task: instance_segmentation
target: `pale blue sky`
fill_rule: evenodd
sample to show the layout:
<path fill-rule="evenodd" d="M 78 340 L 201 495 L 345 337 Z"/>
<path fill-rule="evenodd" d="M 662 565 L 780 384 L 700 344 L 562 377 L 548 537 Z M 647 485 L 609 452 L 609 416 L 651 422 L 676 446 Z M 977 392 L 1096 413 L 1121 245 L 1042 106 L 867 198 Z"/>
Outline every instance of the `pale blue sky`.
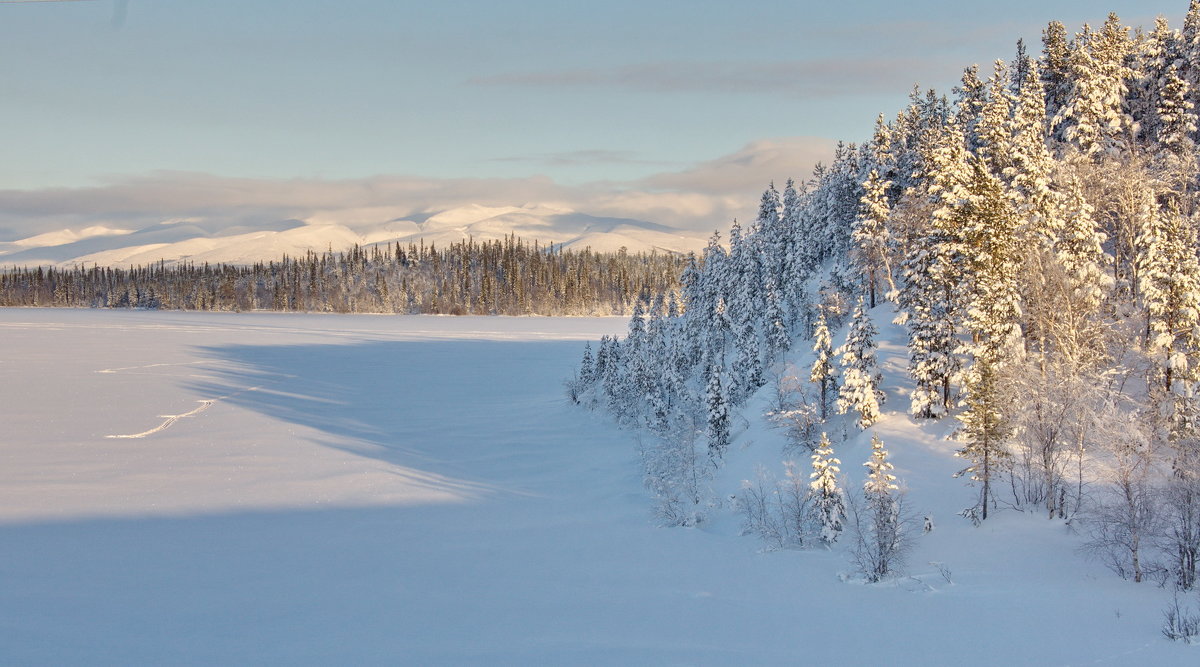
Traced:
<path fill-rule="evenodd" d="M 1127 23 L 1149 25 L 1159 12 L 1179 26 L 1187 0 L 1163 3 L 1010 0 L 1006 4 L 912 0 L 906 2 L 658 1 L 653 0 L 480 2 L 473 1 L 291 0 L 94 0 L 77 2 L 0 3 L 0 126 L 4 130 L 0 191 L 100 186 L 165 171 L 191 172 L 226 179 L 357 180 L 383 175 L 436 179 L 520 179 L 540 175 L 561 186 L 636 182 L 695 169 L 725 156 L 747 161 L 755 142 L 811 148 L 796 160 L 819 158 L 829 143 L 807 138 L 859 140 L 869 135 L 876 114 L 898 112 L 914 82 L 948 91 L 965 65 L 1011 57 L 1018 36 L 1040 50 L 1039 32 L 1049 19 L 1063 20 L 1071 30 L 1116 10 Z"/>

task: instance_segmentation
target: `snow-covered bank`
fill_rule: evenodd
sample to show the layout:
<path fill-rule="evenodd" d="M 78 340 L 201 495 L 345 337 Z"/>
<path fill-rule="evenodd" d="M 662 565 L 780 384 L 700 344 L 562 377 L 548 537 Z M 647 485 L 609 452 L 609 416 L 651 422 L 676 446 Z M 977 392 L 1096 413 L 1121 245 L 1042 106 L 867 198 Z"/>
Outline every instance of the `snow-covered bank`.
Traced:
<path fill-rule="evenodd" d="M 737 520 L 725 513 L 697 530 L 655 527 L 630 435 L 567 403 L 560 388 L 589 339 L 625 330 L 624 319 L 478 318 L 228 314 L 0 309 L 0 454 L 0 662 L 11 664 L 890 664 L 1195 664 L 1196 648 L 1168 642 L 1158 634 L 1164 591 L 1123 581 L 1074 554 L 1077 538 L 1039 517 L 1002 513 L 979 530 L 953 515 L 967 490 L 945 476 L 949 446 L 923 441 L 895 414 L 881 425 L 899 474 L 940 521 L 913 554 L 910 578 L 883 587 L 846 584 L 836 576 L 850 568 L 842 551 L 761 552 L 757 539 L 737 536 Z M 768 463 L 772 434 L 758 430 L 733 443 Z M 837 452 L 849 470 L 867 457 L 866 441 L 856 440 Z M 951 584 L 928 561 L 945 563 Z"/>

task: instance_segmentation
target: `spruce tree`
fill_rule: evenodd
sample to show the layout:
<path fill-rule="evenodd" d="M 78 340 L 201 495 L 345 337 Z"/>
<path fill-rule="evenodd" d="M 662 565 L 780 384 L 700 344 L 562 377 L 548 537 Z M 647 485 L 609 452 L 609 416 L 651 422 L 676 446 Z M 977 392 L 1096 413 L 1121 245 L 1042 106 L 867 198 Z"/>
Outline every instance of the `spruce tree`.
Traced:
<path fill-rule="evenodd" d="M 590 342 L 586 342 L 579 372 L 579 381 L 585 387 L 589 387 L 594 383 L 595 377 L 595 371 Z"/>
<path fill-rule="evenodd" d="M 1117 150 L 1127 146 L 1132 130 L 1132 120 L 1126 112 L 1124 105 L 1132 73 L 1127 63 L 1133 46 L 1127 28 L 1122 27 L 1116 15 L 1111 13 L 1099 32 L 1094 32 L 1085 24 L 1083 32 L 1076 37 L 1071 55 L 1071 80 L 1073 85 L 1066 104 L 1057 110 L 1053 123 L 1064 139 L 1085 155 L 1092 156 Z"/>
<path fill-rule="evenodd" d="M 1015 204 L 1016 213 L 1023 222 L 1022 238 L 1027 242 L 1052 245 L 1062 231 L 1060 195 L 1053 186 L 1054 161 L 1046 143 L 1046 109 L 1044 93 L 1037 63 L 1029 63 L 1014 105 L 1012 117 L 1006 122 L 1008 141 L 1006 149 L 1008 156 L 1005 169 L 999 174 L 1007 185 Z"/>
<path fill-rule="evenodd" d="M 894 493 L 900 489 L 895 483 L 896 478 L 891 472 L 894 468 L 878 435 L 872 435 L 872 457 L 863 465 L 869 469 L 863 488 L 864 511 L 862 515 L 856 515 L 858 532 L 858 542 L 855 549 L 860 568 L 866 575 L 869 581 L 877 582 L 894 574 L 903 555 L 903 525 L 900 513 L 900 503 Z"/>
<path fill-rule="evenodd" d="M 1068 101 L 1071 84 L 1071 52 L 1064 23 L 1052 20 L 1042 34 L 1043 50 L 1041 77 L 1046 97 L 1047 116 L 1053 118 Z"/>
<path fill-rule="evenodd" d="M 1020 286 L 1019 282 L 1020 252 L 1017 235 L 1018 219 L 998 180 L 990 174 L 981 160 L 973 159 L 967 198 L 949 212 L 949 218 L 959 225 L 960 243 L 958 247 L 970 282 L 966 283 L 967 299 L 964 323 L 973 338 L 966 348 L 975 358 L 986 357 L 992 364 L 1013 353 L 1020 336 Z"/>
<path fill-rule="evenodd" d="M 1069 174 L 1063 186 L 1064 194 L 1057 240 L 1054 248 L 1057 258 L 1070 278 L 1082 301 L 1094 309 L 1099 306 L 1106 289 L 1111 287 L 1112 280 L 1103 267 L 1111 263 L 1111 258 L 1105 254 L 1104 245 L 1107 238 L 1097 224 L 1093 214 L 1094 210 L 1085 198 L 1081 181 L 1077 175 Z"/>
<path fill-rule="evenodd" d="M 735 340 L 736 353 L 731 381 L 730 398 L 733 403 L 739 404 L 751 395 L 764 384 L 760 347 L 758 334 L 750 323 L 745 323 Z"/>
<path fill-rule="evenodd" d="M 836 370 L 833 362 L 834 352 L 824 312 L 820 312 L 814 327 L 813 338 L 813 350 L 816 356 L 810 372 L 810 381 L 818 386 L 820 402 L 820 415 L 823 422 L 828 419 L 829 408 L 833 399 L 833 393 L 837 386 L 835 374 Z"/>
<path fill-rule="evenodd" d="M 802 186 L 798 186 L 792 179 L 788 179 L 782 197 L 782 209 L 779 225 L 780 233 L 775 248 L 777 255 L 766 265 L 765 272 L 777 279 L 776 285 L 789 321 L 794 322 L 798 320 L 800 307 L 799 303 L 803 294 L 803 283 L 809 269 L 806 256 L 807 249 L 804 243 L 805 226 L 803 221 L 805 193 Z"/>
<path fill-rule="evenodd" d="M 707 373 L 708 377 L 706 388 L 707 418 L 708 453 L 710 458 L 714 461 L 720 460 L 728 447 L 730 439 L 729 424 L 729 406 L 722 380 L 722 369 L 718 366 L 714 366 L 710 363 Z"/>
<path fill-rule="evenodd" d="M 1164 390 L 1180 393 L 1190 390 L 1191 384 L 1200 379 L 1200 262 L 1196 254 L 1196 236 L 1191 224 L 1172 205 L 1154 216 L 1154 224 L 1145 234 L 1140 290 L 1147 313 L 1147 349 L 1158 361 L 1159 371 Z"/>
<path fill-rule="evenodd" d="M 862 429 L 868 428 L 881 418 L 880 407 L 884 399 L 884 394 L 879 388 L 882 378 L 877 366 L 875 337 L 877 332 L 860 297 L 856 306 L 846 343 L 836 352 L 841 356 L 843 382 L 837 399 L 838 411 L 841 415 L 851 411 L 858 415 L 857 424 Z"/>
<path fill-rule="evenodd" d="M 875 308 L 881 280 L 893 289 L 891 270 L 891 241 L 887 224 L 890 212 L 887 193 L 890 183 L 882 178 L 876 170 L 872 169 L 863 187 L 865 191 L 860 202 L 860 211 L 854 222 L 852 233 L 853 249 L 852 259 L 862 276 L 868 292 L 870 307 Z"/>
<path fill-rule="evenodd" d="M 844 493 L 838 478 L 840 471 L 840 460 L 834 457 L 832 446 L 827 434 L 823 432 L 818 447 L 812 455 L 812 472 L 810 476 L 810 493 L 812 518 L 819 530 L 821 539 L 825 544 L 830 545 L 836 542 L 844 528 L 846 516 L 846 506 Z"/>
<path fill-rule="evenodd" d="M 976 124 L 974 134 L 975 154 L 984 161 L 992 173 L 1001 174 L 1011 165 L 1012 153 L 1011 148 L 1010 121 L 1014 101 L 1008 79 L 1009 73 L 1007 66 L 1003 61 L 997 60 L 994 64 L 994 72 L 987 82 L 986 88 L 987 92 L 986 99 Z"/>
<path fill-rule="evenodd" d="M 923 182 L 932 210 L 928 228 L 912 228 L 906 241 L 907 251 L 901 265 L 902 279 L 897 300 L 901 311 L 895 321 L 907 327 L 910 359 L 909 370 L 916 384 L 911 396 L 911 413 L 919 417 L 941 417 L 954 403 L 954 384 L 958 379 L 962 363 L 958 350 L 958 335 L 961 325 L 966 275 L 958 210 L 969 197 L 969 180 L 968 157 L 961 128 L 957 120 L 953 120 L 936 134 L 927 150 L 927 173 Z"/>
<path fill-rule="evenodd" d="M 956 112 L 956 119 L 963 131 L 965 140 L 971 151 L 975 151 L 979 145 L 978 141 L 977 126 L 981 117 L 986 103 L 987 95 L 986 85 L 979 77 L 979 65 L 971 65 L 964 70 L 960 85 L 954 88 L 956 96 L 955 104 Z"/>
<path fill-rule="evenodd" d="M 1200 109 L 1200 0 L 1190 0 L 1189 7 L 1185 17 L 1179 47 L 1180 55 L 1178 59 L 1182 68 L 1180 74 L 1182 79 L 1187 83 L 1190 98 L 1193 108 Z M 1198 137 L 1192 138 L 1199 141 Z"/>
<path fill-rule="evenodd" d="M 765 294 L 766 306 L 765 321 L 768 358 L 773 360 L 781 353 L 787 351 L 791 343 L 784 311 L 783 297 L 780 293 L 775 276 L 769 274 L 766 278 Z"/>
<path fill-rule="evenodd" d="M 1178 67 L 1173 64 L 1165 71 L 1163 80 L 1160 84 L 1155 111 L 1156 119 L 1156 139 L 1163 152 L 1185 162 L 1186 166 L 1195 166 L 1195 144 L 1193 140 L 1198 128 L 1196 109 L 1191 99 L 1192 96 L 1188 82 L 1182 77 Z"/>
<path fill-rule="evenodd" d="M 1011 427 L 1004 411 L 1009 407 L 994 365 L 990 360 L 980 359 L 968 373 L 966 408 L 958 417 L 963 424 L 959 435 L 967 442 L 956 452 L 956 456 L 969 460 L 969 465 L 957 473 L 955 477 L 965 475 L 980 486 L 980 495 L 976 505 L 964 511 L 969 517 L 982 521 L 988 518 L 989 506 L 994 503 L 993 482 L 998 476 L 1009 456 L 1006 443 L 1011 433 Z"/>

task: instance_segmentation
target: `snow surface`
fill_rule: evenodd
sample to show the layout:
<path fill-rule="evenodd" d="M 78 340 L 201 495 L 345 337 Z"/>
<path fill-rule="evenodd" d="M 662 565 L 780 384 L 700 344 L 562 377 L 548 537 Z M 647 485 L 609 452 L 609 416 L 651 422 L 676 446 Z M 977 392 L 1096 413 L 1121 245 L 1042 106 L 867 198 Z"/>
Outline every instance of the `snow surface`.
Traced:
<path fill-rule="evenodd" d="M 764 552 L 725 508 L 698 529 L 656 528 L 641 481 L 634 437 L 565 402 L 561 388 L 588 339 L 624 331 L 623 318 L 474 318 L 0 309 L 0 455 L 0 664 L 503 664 L 1188 665 L 1200 662 L 1200 647 L 1171 643 L 1158 634 L 1167 591 L 1126 582 L 1074 553 L 1080 539 L 1059 522 L 1003 511 L 979 529 L 953 515 L 975 492 L 954 478 L 953 444 L 893 411 L 877 427 L 918 512 L 932 512 L 938 528 L 920 539 L 907 578 L 880 586 L 849 583 L 839 576 L 850 568 L 844 549 Z M 746 411 L 725 468 L 715 481 L 718 497 L 727 497 L 759 463 L 782 471 L 782 436 L 762 426 L 765 391 Z M 889 411 L 901 410 L 902 331 L 881 323 Z M 848 443 L 833 438 L 842 469 L 860 478 L 870 435 L 852 432 Z M 953 575 L 949 584 L 930 562 L 943 563 Z"/>

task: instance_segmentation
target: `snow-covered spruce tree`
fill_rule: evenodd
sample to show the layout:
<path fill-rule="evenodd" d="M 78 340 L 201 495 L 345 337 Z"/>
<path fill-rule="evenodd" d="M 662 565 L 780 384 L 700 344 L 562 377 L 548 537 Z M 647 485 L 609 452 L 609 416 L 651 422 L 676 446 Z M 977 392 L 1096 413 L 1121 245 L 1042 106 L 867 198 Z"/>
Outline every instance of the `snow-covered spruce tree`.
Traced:
<path fill-rule="evenodd" d="M 897 116 L 891 137 L 891 153 L 896 172 L 890 179 L 901 198 L 908 198 L 906 193 L 923 194 L 922 185 L 926 178 L 931 150 L 952 114 L 948 100 L 931 89 L 923 94 L 915 87 L 910 96 L 910 105 Z M 897 207 L 893 204 L 893 219 Z M 927 217 L 922 216 L 916 219 L 922 221 Z M 905 234 L 894 234 L 901 237 Z"/>
<path fill-rule="evenodd" d="M 1052 123 L 1057 132 L 1079 152 L 1088 156 L 1119 151 L 1127 146 L 1132 133 L 1132 121 L 1123 107 L 1132 73 L 1127 63 L 1133 47 L 1128 28 L 1123 28 L 1116 14 L 1111 14 L 1098 32 L 1094 32 L 1085 24 L 1082 32 L 1074 40 L 1070 60 L 1070 80 L 1072 85 L 1064 106 L 1058 109 Z"/>
<path fill-rule="evenodd" d="M 884 196 L 883 201 L 888 204 L 899 196 L 903 190 L 896 183 L 892 183 L 890 179 L 898 175 L 898 164 L 897 153 L 904 151 L 887 120 L 881 112 L 876 120 L 872 138 L 866 145 L 870 155 L 863 167 L 868 171 L 868 181 L 873 170 L 879 179 L 889 182 L 884 189 Z"/>
<path fill-rule="evenodd" d="M 1179 43 L 1180 33 L 1169 26 L 1169 21 L 1160 15 L 1155 21 L 1154 29 L 1137 42 L 1131 58 L 1132 75 L 1126 105 L 1136 129 L 1135 139 L 1140 149 L 1156 141 L 1160 125 L 1157 111 L 1168 69 L 1175 65 L 1180 52 Z"/>
<path fill-rule="evenodd" d="M 1178 44 L 1177 61 L 1181 67 L 1180 76 L 1188 85 L 1189 98 L 1194 108 L 1200 110 L 1200 3 L 1196 0 L 1191 0 L 1185 19 Z M 1200 141 L 1200 137 L 1194 136 L 1194 141 Z"/>
<path fill-rule="evenodd" d="M 858 415 L 857 423 L 861 429 L 869 428 L 881 417 L 880 406 L 884 400 L 884 393 L 879 388 L 882 378 L 876 363 L 876 330 L 860 297 L 855 309 L 846 343 L 836 351 L 841 357 L 843 382 L 840 388 L 837 403 L 840 415 L 852 411 Z"/>
<path fill-rule="evenodd" d="M 647 330 L 646 316 L 650 298 L 644 293 L 637 299 L 628 327 L 628 334 L 622 346 L 622 381 L 616 397 L 620 404 L 620 415 L 626 424 L 632 426 L 647 425 L 656 407 L 661 412 L 661 397 L 656 395 L 658 375 L 654 370 L 656 360 L 653 348 L 654 342 Z"/>
<path fill-rule="evenodd" d="M 1060 237 L 1062 224 L 1062 206 L 1060 192 L 1054 187 L 1053 178 L 1055 163 L 1046 143 L 1046 103 L 1038 66 L 1032 62 L 1027 65 L 1024 78 L 1016 82 L 1019 86 L 1019 92 L 1013 103 L 1012 116 L 1003 122 L 1005 143 L 1002 149 L 1007 155 L 1002 169 L 999 173 L 1014 201 L 1017 215 L 1021 221 L 1021 235 L 1025 242 L 1052 245 Z"/>
<path fill-rule="evenodd" d="M 732 377 L 729 391 L 731 402 L 738 404 L 742 402 L 764 384 L 761 354 L 758 335 L 751 322 L 745 322 L 734 342 L 736 354 L 733 366 L 735 373 Z"/>
<path fill-rule="evenodd" d="M 778 278 L 778 288 L 783 299 L 789 325 L 795 329 L 789 329 L 789 333 L 798 333 L 796 329 L 808 327 L 810 323 L 805 317 L 805 310 L 808 305 L 804 285 L 812 272 L 814 264 L 812 243 L 809 237 L 811 227 L 809 223 L 806 202 L 808 191 L 805 183 L 798 186 L 789 178 L 783 194 L 780 227 L 779 256 L 770 264 L 767 273 Z"/>
<path fill-rule="evenodd" d="M 764 324 L 766 328 L 765 336 L 767 347 L 767 361 L 773 361 L 788 350 L 791 344 L 791 338 L 788 332 L 788 324 L 785 312 L 785 300 L 778 288 L 777 280 L 773 274 L 767 274 L 765 281 L 765 290 L 766 310 Z"/>
<path fill-rule="evenodd" d="M 579 372 L 579 380 L 585 387 L 589 387 L 595 382 L 595 367 L 593 359 L 592 350 L 590 342 L 586 342 Z"/>
<path fill-rule="evenodd" d="M 585 396 L 593 389 L 595 381 L 595 369 L 590 342 L 587 342 L 585 347 L 579 370 L 574 376 L 566 381 L 568 397 L 574 404 L 581 404 L 585 402 Z"/>
<path fill-rule="evenodd" d="M 1020 293 L 1019 273 L 1020 259 L 1016 232 L 1017 220 L 998 180 L 987 171 L 981 160 L 971 160 L 972 169 L 967 200 L 950 212 L 950 217 L 959 221 L 962 227 L 960 246 L 971 281 L 968 285 L 964 324 L 972 338 L 961 348 L 975 360 L 966 374 L 966 408 L 959 417 L 963 424 L 962 433 L 968 442 L 957 454 L 972 462 L 961 474 L 969 472 L 972 480 L 981 484 L 980 500 L 973 509 L 981 520 L 985 520 L 992 502 L 991 483 L 999 470 L 998 465 L 1007 455 L 1006 441 L 1011 433 L 1011 412 L 1014 408 L 1001 371 L 1021 354 Z"/>
<path fill-rule="evenodd" d="M 818 527 L 821 539 L 827 546 L 835 543 L 844 529 L 846 518 L 846 505 L 845 496 L 839 480 L 840 460 L 834 457 L 832 446 L 826 433 L 822 433 L 818 447 L 812 456 L 812 471 L 810 478 L 809 492 L 811 500 L 809 506 L 814 525 Z"/>
<path fill-rule="evenodd" d="M 958 377 L 961 367 L 961 362 L 956 350 L 958 346 L 956 317 L 949 304 L 945 301 L 922 294 L 908 300 L 907 309 L 896 319 L 898 323 L 906 325 L 908 331 L 909 373 L 916 383 L 910 395 L 910 413 L 919 418 L 940 418 L 946 414 L 955 402 L 952 380 Z"/>
<path fill-rule="evenodd" d="M 695 405 L 695 392 L 690 382 L 695 366 L 691 358 L 689 347 L 680 334 L 682 327 L 679 319 L 673 319 L 669 328 L 670 332 L 666 344 L 666 354 L 663 382 L 664 389 L 668 394 L 667 407 L 672 414 L 690 411 Z"/>
<path fill-rule="evenodd" d="M 762 279 L 766 276 L 785 276 L 787 236 L 784 227 L 784 205 L 780 195 L 772 181 L 764 192 L 760 201 L 759 211 L 750 231 L 750 243 L 748 248 L 754 256 L 754 262 L 757 275 L 749 277 L 754 283 L 745 287 L 756 293 L 755 297 L 759 305 L 765 305 L 765 294 L 762 290 Z M 794 184 L 789 180 L 785 190 L 785 196 L 795 197 Z M 792 190 L 789 195 L 788 188 Z"/>
<path fill-rule="evenodd" d="M 979 67 L 977 63 L 965 68 L 960 80 L 960 85 L 954 88 L 955 98 L 956 118 L 963 132 L 964 138 L 971 151 L 977 150 L 978 146 L 977 139 L 978 135 L 977 125 L 982 115 L 987 99 L 986 85 L 979 77 Z"/>
<path fill-rule="evenodd" d="M 813 172 L 819 182 L 812 195 L 810 210 L 812 214 L 811 222 L 815 227 L 812 234 L 814 245 L 814 264 L 830 257 L 842 257 L 850 245 L 851 221 L 856 217 L 862 194 L 862 183 L 865 177 L 861 172 L 860 154 L 857 145 L 839 143 L 835 149 L 834 160 L 828 168 Z"/>
<path fill-rule="evenodd" d="M 1104 270 L 1113 263 L 1104 248 L 1107 237 L 1095 220 L 1094 209 L 1084 196 L 1083 187 L 1077 174 L 1067 173 L 1062 182 L 1063 199 L 1054 250 L 1059 263 L 1065 270 L 1073 286 L 1077 302 L 1088 310 L 1085 316 L 1097 315 L 1100 304 L 1113 286 L 1113 278 Z"/>
<path fill-rule="evenodd" d="M 609 336 L 605 335 L 600 338 L 597 348 L 595 359 L 595 363 L 592 375 L 593 377 L 593 382 L 597 384 L 602 383 L 607 371 L 610 343 Z"/>
<path fill-rule="evenodd" d="M 958 338 L 961 325 L 966 274 L 958 210 L 970 196 L 966 145 L 961 125 L 955 119 L 939 130 L 928 150 L 926 179 L 922 186 L 933 203 L 928 229 L 915 228 L 911 230 L 907 253 L 901 265 L 902 281 L 897 300 L 901 310 L 896 322 L 907 326 L 910 358 L 909 371 L 916 384 L 911 396 L 911 413 L 919 417 L 939 417 L 947 413 L 954 403 L 954 384 L 958 381 L 962 366 Z"/>
<path fill-rule="evenodd" d="M 821 422 L 827 421 L 837 387 L 836 374 L 836 369 L 833 362 L 834 352 L 832 348 L 832 341 L 824 313 L 820 312 L 814 328 L 813 341 L 813 350 L 816 356 L 811 369 L 809 378 L 811 382 L 817 385 L 819 392 L 819 409 Z"/>
<path fill-rule="evenodd" d="M 975 136 L 967 139 L 976 147 L 974 152 L 993 174 L 1002 174 L 1012 166 L 1012 130 L 1011 126 L 1012 110 L 1015 102 L 1009 83 L 1010 70 L 1003 60 L 996 60 L 993 66 L 994 72 L 989 78 L 986 88 L 987 92 L 985 102 L 975 126 Z"/>
<path fill-rule="evenodd" d="M 725 302 L 725 313 L 730 323 L 730 330 L 735 337 L 740 335 L 742 330 L 763 312 L 762 273 L 757 235 L 753 234 L 744 234 L 735 220 L 730 233 L 730 250 L 723 282 Z M 769 192 L 777 202 L 777 196 L 772 187 Z"/>
<path fill-rule="evenodd" d="M 1053 20 L 1042 33 L 1043 53 L 1041 60 L 1041 80 L 1045 90 L 1047 117 L 1054 118 L 1060 109 L 1067 104 L 1071 88 L 1071 52 L 1065 24 Z"/>
<path fill-rule="evenodd" d="M 1173 206 L 1169 206 L 1153 217 L 1153 225 L 1146 230 L 1141 246 L 1144 252 L 1139 259 L 1141 285 L 1139 291 L 1144 301 L 1147 314 L 1147 350 L 1158 362 L 1158 370 L 1163 389 L 1168 392 L 1182 393 L 1186 387 L 1175 384 L 1182 381 L 1188 388 L 1200 378 L 1200 283 L 1200 265 L 1196 253 L 1196 236 L 1191 224 L 1181 216 Z"/>
<path fill-rule="evenodd" d="M 995 498 L 992 485 L 1011 456 L 1005 445 L 1011 433 L 1011 426 L 1004 413 L 1009 407 L 1008 397 L 1003 394 L 1003 387 L 993 363 L 985 359 L 979 359 L 969 372 L 968 389 L 965 410 L 958 416 L 962 424 L 959 434 L 966 443 L 954 454 L 971 462 L 955 476 L 969 475 L 970 480 L 979 485 L 980 494 L 976 504 L 964 510 L 964 515 L 976 522 L 988 519 L 990 505 L 994 504 Z"/>
<path fill-rule="evenodd" d="M 877 301 L 877 292 L 882 289 L 881 282 L 886 283 L 889 292 L 894 289 L 892 277 L 890 238 L 887 222 L 890 214 L 887 192 L 891 184 L 873 168 L 863 186 L 865 192 L 860 203 L 860 211 L 854 222 L 851 237 L 853 242 L 852 261 L 860 272 L 868 294 L 870 307 L 875 308 Z"/>
<path fill-rule="evenodd" d="M 1177 66 L 1173 64 L 1164 72 L 1155 112 L 1157 118 L 1155 140 L 1162 149 L 1177 158 L 1186 159 L 1189 166 L 1194 166 L 1195 154 L 1195 143 L 1192 138 L 1196 133 L 1198 125 L 1195 106 L 1192 104 L 1189 84 L 1183 79 Z"/>
<path fill-rule="evenodd" d="M 959 249 L 963 257 L 963 265 L 970 278 L 967 286 L 967 306 L 965 310 L 964 327 L 971 335 L 971 341 L 964 349 L 977 359 L 984 358 L 990 363 L 1000 364 L 1017 350 L 1020 342 L 1020 286 L 1021 250 L 1018 244 L 1018 220 L 1000 182 L 988 171 L 981 160 L 972 159 L 968 198 L 948 214 L 952 219 L 961 225 Z"/>
<path fill-rule="evenodd" d="M 901 515 L 902 505 L 899 487 L 895 484 L 896 478 L 891 472 L 895 466 L 888 460 L 888 454 L 878 436 L 872 435 L 872 457 L 864 464 L 869 470 L 864 484 L 861 506 L 857 503 L 852 506 L 856 542 L 853 551 L 854 558 L 859 570 L 870 582 L 877 582 L 894 575 L 902 565 L 907 545 L 904 522 Z"/>
<path fill-rule="evenodd" d="M 625 367 L 627 360 L 625 347 L 615 336 L 609 338 L 608 352 L 605 356 L 604 374 L 601 379 L 604 404 L 617 422 L 622 424 L 628 418 L 629 398 L 627 375 Z"/>
<path fill-rule="evenodd" d="M 706 391 L 708 455 L 715 462 L 722 458 L 730 442 L 730 424 L 728 400 L 722 378 L 723 370 L 719 365 L 715 365 L 710 361 L 708 365 Z"/>

